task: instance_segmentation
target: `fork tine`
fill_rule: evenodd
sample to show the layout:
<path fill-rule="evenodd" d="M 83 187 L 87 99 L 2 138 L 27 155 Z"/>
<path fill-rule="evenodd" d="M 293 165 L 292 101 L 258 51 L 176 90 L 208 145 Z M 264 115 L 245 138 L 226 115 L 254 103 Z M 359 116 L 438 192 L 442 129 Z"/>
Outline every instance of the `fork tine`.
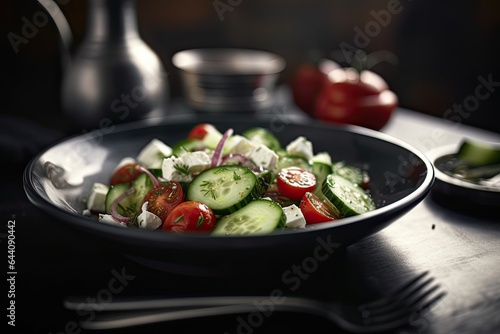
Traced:
<path fill-rule="evenodd" d="M 440 289 L 440 285 L 437 285 L 424 292 L 417 298 L 405 307 L 408 311 L 418 312 L 421 313 L 429 308 L 436 302 L 445 296 L 446 292 L 442 291 L 436 296 L 428 300 L 432 294 Z"/>
<path fill-rule="evenodd" d="M 407 304 L 409 300 L 415 296 L 419 296 L 422 291 L 434 280 L 434 278 L 430 278 L 414 287 L 408 287 L 407 291 L 403 291 L 396 295 L 386 298 L 386 305 L 378 305 L 369 309 L 365 310 L 365 313 L 368 313 L 372 315 L 391 312 L 392 310 L 397 308 L 401 308 L 402 305 Z"/>
<path fill-rule="evenodd" d="M 430 300 L 425 304 L 420 307 L 416 312 L 423 313 L 428 310 L 432 306 L 440 300 L 445 297 L 447 293 L 444 291 L 443 291 Z"/>
<path fill-rule="evenodd" d="M 418 310 L 423 308 L 418 306 L 425 302 L 426 298 L 428 297 L 440 287 L 439 285 L 436 285 L 425 291 L 413 294 L 406 299 L 398 303 L 393 305 L 393 307 L 385 309 L 384 312 L 371 313 L 369 316 L 372 322 L 380 322 L 385 321 L 405 315 L 410 314 Z"/>
<path fill-rule="evenodd" d="M 435 285 L 426 291 L 419 294 L 415 294 L 409 297 L 401 306 L 405 306 L 407 308 L 414 308 L 415 306 L 420 304 L 420 302 L 435 291 L 439 289 L 440 287 L 439 285 Z M 407 302 L 408 302 L 407 305 L 403 305 Z"/>
<path fill-rule="evenodd" d="M 395 328 L 404 326 L 410 324 L 413 316 L 420 315 L 424 313 L 433 305 L 443 298 L 447 293 L 443 291 L 441 292 L 424 303 L 420 307 L 413 309 L 407 309 L 406 311 L 398 312 L 391 317 L 386 317 L 385 319 L 377 317 L 378 318 L 369 318 L 364 320 L 365 325 L 369 326 L 370 328 L 377 329 Z"/>
<path fill-rule="evenodd" d="M 370 324 L 382 324 L 397 322 L 408 322 L 413 315 L 417 315 L 421 314 L 426 310 L 427 310 L 439 300 L 447 294 L 445 292 L 441 292 L 435 296 L 431 297 L 433 293 L 437 291 L 441 287 L 437 284 L 420 295 L 414 300 L 407 304 L 401 304 L 396 308 L 384 314 L 380 314 L 370 317 L 366 319 L 365 323 Z"/>
<path fill-rule="evenodd" d="M 405 284 L 397 290 L 392 293 L 388 296 L 375 301 L 364 304 L 359 307 L 359 310 L 363 312 L 364 310 L 373 309 L 386 306 L 387 304 L 395 298 L 399 297 L 403 293 L 407 293 L 408 289 L 429 274 L 429 271 L 425 271 Z"/>

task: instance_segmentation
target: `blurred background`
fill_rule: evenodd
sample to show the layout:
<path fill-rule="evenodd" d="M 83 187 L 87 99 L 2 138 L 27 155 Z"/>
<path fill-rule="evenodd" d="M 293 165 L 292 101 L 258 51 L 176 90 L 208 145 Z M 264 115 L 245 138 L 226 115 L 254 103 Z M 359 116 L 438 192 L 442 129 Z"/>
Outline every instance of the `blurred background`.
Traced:
<path fill-rule="evenodd" d="M 500 2 L 495 0 L 444 0 L 440 1 L 420 0 L 336 0 L 136 0 L 139 29 L 141 36 L 161 58 L 169 77 L 171 99 L 182 95 L 178 74 L 171 63 L 171 56 L 179 50 L 202 47 L 238 47 L 262 49 L 282 55 L 287 60 L 287 66 L 280 78 L 280 84 L 286 84 L 298 67 L 309 59 L 312 52 L 331 58 L 342 45 L 362 48 L 368 55 L 374 53 L 385 55 L 385 60 L 371 69 L 383 76 L 400 99 L 400 106 L 442 118 L 446 112 L 476 96 L 478 86 L 488 82 L 489 95 L 465 117 L 459 118 L 465 123 L 500 133 L 499 111 L 500 107 L 500 64 L 496 51 L 500 42 Z M 25 19 L 31 20 L 41 8 L 35 0 L 8 0 L 3 2 L 0 23 L 2 27 L 2 98 L 0 113 L 30 119 L 54 128 L 64 127 L 63 120 L 58 125 L 52 118 L 49 125 L 46 116 L 59 114 L 59 91 L 61 75 L 61 61 L 58 32 L 51 21 L 40 29 L 28 43 L 20 44 L 16 54 L 8 37 L 8 33 L 20 34 Z M 60 7 L 69 22 L 74 34 L 74 49 L 78 46 L 85 34 L 87 0 L 60 0 Z M 392 6 L 399 9 L 382 23 L 379 13 Z"/>

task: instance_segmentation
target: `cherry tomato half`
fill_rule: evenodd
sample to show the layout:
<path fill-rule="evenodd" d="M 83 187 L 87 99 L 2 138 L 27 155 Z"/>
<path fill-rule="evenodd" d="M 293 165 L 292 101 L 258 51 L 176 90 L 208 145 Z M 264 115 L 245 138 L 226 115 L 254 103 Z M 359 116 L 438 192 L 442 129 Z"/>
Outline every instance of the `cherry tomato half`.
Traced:
<path fill-rule="evenodd" d="M 216 220 L 215 214 L 213 212 L 206 204 L 196 201 L 186 201 L 176 206 L 167 216 L 163 223 L 162 230 L 166 231 L 182 233 L 183 232 L 211 232 L 215 226 Z"/>
<path fill-rule="evenodd" d="M 309 191 L 313 191 L 315 187 L 316 183 L 316 179 L 315 175 L 311 172 L 305 169 L 298 167 L 293 166 L 281 169 L 279 173 L 278 172 L 277 183 L 278 189 L 281 194 L 291 199 L 296 200 L 301 200 L 305 193 Z"/>
<path fill-rule="evenodd" d="M 338 212 L 337 212 L 331 207 L 326 203 L 320 200 L 318 196 L 310 192 L 306 192 L 300 202 L 299 206 L 305 219 L 307 224 L 313 224 L 325 222 L 334 220 L 340 217 Z"/>
<path fill-rule="evenodd" d="M 212 124 L 206 123 L 202 123 L 193 127 L 189 133 L 187 137 L 187 139 L 194 139 L 201 140 L 206 136 L 208 132 L 212 131 L 216 131 L 216 129 Z"/>
<path fill-rule="evenodd" d="M 145 196 L 142 203 L 148 202 L 147 211 L 156 214 L 163 221 L 167 217 L 168 213 L 172 211 L 175 207 L 184 201 L 184 193 L 181 186 L 177 181 L 171 181 L 167 183 L 162 183 L 149 191 Z"/>
<path fill-rule="evenodd" d="M 122 183 L 129 183 L 135 180 L 139 175 L 144 172 L 140 169 L 141 165 L 137 163 L 128 163 L 118 168 L 113 174 L 110 181 L 110 185 L 114 185 Z"/>

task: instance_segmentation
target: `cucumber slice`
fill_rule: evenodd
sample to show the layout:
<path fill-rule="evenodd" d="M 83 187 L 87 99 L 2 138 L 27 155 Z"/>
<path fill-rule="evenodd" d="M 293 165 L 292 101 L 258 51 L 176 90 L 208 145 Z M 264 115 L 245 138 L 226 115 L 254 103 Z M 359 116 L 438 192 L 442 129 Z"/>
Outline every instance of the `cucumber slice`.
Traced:
<path fill-rule="evenodd" d="M 361 169 L 348 164 L 342 161 L 343 162 L 337 162 L 332 165 L 332 172 L 345 178 L 351 182 L 354 183 L 363 188 L 366 186 L 369 180 L 367 172 Z"/>
<path fill-rule="evenodd" d="M 188 187 L 186 198 L 188 200 L 199 201 L 204 203 L 208 206 L 218 215 L 229 214 L 236 211 L 244 206 L 254 199 L 260 197 L 260 191 L 257 176 L 247 167 L 236 165 L 225 165 L 205 170 L 195 177 Z"/>
<path fill-rule="evenodd" d="M 105 202 L 106 212 L 110 214 L 110 209 L 113 202 L 116 198 L 127 191 L 130 187 L 134 187 L 134 193 L 122 200 L 117 207 L 117 212 L 122 215 L 127 217 L 131 217 L 140 210 L 143 199 L 148 191 L 152 189 L 154 185 L 149 175 L 143 173 L 132 182 L 128 183 L 118 184 L 111 187 L 107 193 Z"/>
<path fill-rule="evenodd" d="M 178 157 L 183 154 L 187 152 L 191 152 L 205 148 L 205 146 L 201 140 L 195 139 L 183 139 L 174 144 L 172 148 L 172 154 Z"/>
<path fill-rule="evenodd" d="M 286 156 L 288 156 L 288 154 L 285 149 L 281 148 L 275 151 L 278 155 L 280 158 Z"/>
<path fill-rule="evenodd" d="M 257 184 L 258 190 L 259 195 L 257 197 L 259 198 L 263 196 L 268 190 L 270 188 L 273 181 L 273 174 L 270 170 L 266 170 L 262 172 L 261 172 L 256 175 L 258 180 Z"/>
<path fill-rule="evenodd" d="M 320 193 L 322 188 L 323 183 L 326 179 L 326 177 L 332 173 L 332 166 L 331 164 L 327 164 L 320 162 L 313 162 L 312 167 L 312 171 L 313 173 L 316 177 L 316 186 L 314 190 L 315 193 Z"/>
<path fill-rule="evenodd" d="M 106 195 L 105 202 L 105 209 L 106 213 L 111 214 L 110 209 L 112 204 L 114 200 L 127 191 L 131 186 L 129 183 L 122 183 L 111 186 Z M 117 212 L 122 215 L 128 217 L 132 216 L 135 212 L 132 207 L 133 206 L 129 196 L 122 200 L 117 207 Z"/>
<path fill-rule="evenodd" d="M 149 191 L 155 187 L 149 175 L 143 173 L 136 178 L 131 184 L 135 191 L 128 199 L 131 203 L 133 208 L 137 213 L 141 208 L 142 202 L 144 198 Z"/>
<path fill-rule="evenodd" d="M 161 177 L 162 177 L 162 169 L 160 168 L 150 168 L 149 170 L 154 176 L 158 178 Z"/>
<path fill-rule="evenodd" d="M 224 236 L 235 235 L 267 234 L 284 227 L 286 220 L 286 216 L 281 207 L 275 202 L 268 200 L 258 199 L 247 204 L 246 206 L 231 214 L 223 217 L 218 221 L 212 233 L 214 235 Z"/>
<path fill-rule="evenodd" d="M 464 139 L 457 153 L 457 157 L 465 163 L 471 166 L 477 166 L 493 164 L 500 163 L 500 145 L 496 145 L 492 143 L 482 142 L 474 140 L 468 139 Z"/>
<path fill-rule="evenodd" d="M 312 163 L 314 163 L 316 162 L 330 165 L 332 164 L 332 160 L 330 154 L 327 152 L 321 152 L 319 153 L 318 153 L 311 158 Z"/>
<path fill-rule="evenodd" d="M 280 149 L 281 145 L 278 139 L 268 130 L 264 128 L 260 127 L 255 127 L 247 130 L 242 133 L 242 137 L 243 136 L 255 143 L 260 144 L 264 144 L 270 149 L 275 151 Z"/>
<path fill-rule="evenodd" d="M 342 216 L 352 216 L 362 214 L 376 209 L 375 203 L 370 195 L 363 188 L 343 177 L 334 173 L 328 175 L 323 185 L 322 190 L 324 195 L 334 206 L 338 208 Z"/>
<path fill-rule="evenodd" d="M 304 158 L 300 156 L 298 156 L 285 155 L 279 157 L 277 168 L 277 172 L 284 168 L 293 166 L 303 168 L 309 171 L 312 171 L 312 165 Z"/>

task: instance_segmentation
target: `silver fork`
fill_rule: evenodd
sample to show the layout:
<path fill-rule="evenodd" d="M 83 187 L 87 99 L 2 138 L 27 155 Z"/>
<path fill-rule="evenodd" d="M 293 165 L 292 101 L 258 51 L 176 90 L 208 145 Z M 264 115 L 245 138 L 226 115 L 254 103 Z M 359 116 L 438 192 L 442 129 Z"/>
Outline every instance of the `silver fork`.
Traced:
<path fill-rule="evenodd" d="M 447 294 L 439 288 L 439 284 L 433 284 L 434 278 L 428 277 L 428 272 L 424 272 L 411 280 L 399 289 L 388 296 L 375 301 L 360 305 L 348 305 L 297 297 L 288 297 L 282 296 L 279 301 L 268 296 L 222 296 L 155 299 L 119 300 L 108 303 L 87 303 L 80 297 L 70 297 L 65 300 L 64 305 L 67 309 L 80 311 L 87 310 L 92 310 L 100 313 L 94 319 L 80 322 L 81 329 L 101 330 L 114 329 L 184 319 L 256 312 L 265 312 L 269 315 L 274 312 L 300 312 L 322 317 L 331 321 L 344 330 L 355 333 L 369 333 L 393 330 L 410 322 L 410 316 L 418 312 L 423 312 Z M 268 309 L 263 310 L 261 305 L 267 305 Z"/>

